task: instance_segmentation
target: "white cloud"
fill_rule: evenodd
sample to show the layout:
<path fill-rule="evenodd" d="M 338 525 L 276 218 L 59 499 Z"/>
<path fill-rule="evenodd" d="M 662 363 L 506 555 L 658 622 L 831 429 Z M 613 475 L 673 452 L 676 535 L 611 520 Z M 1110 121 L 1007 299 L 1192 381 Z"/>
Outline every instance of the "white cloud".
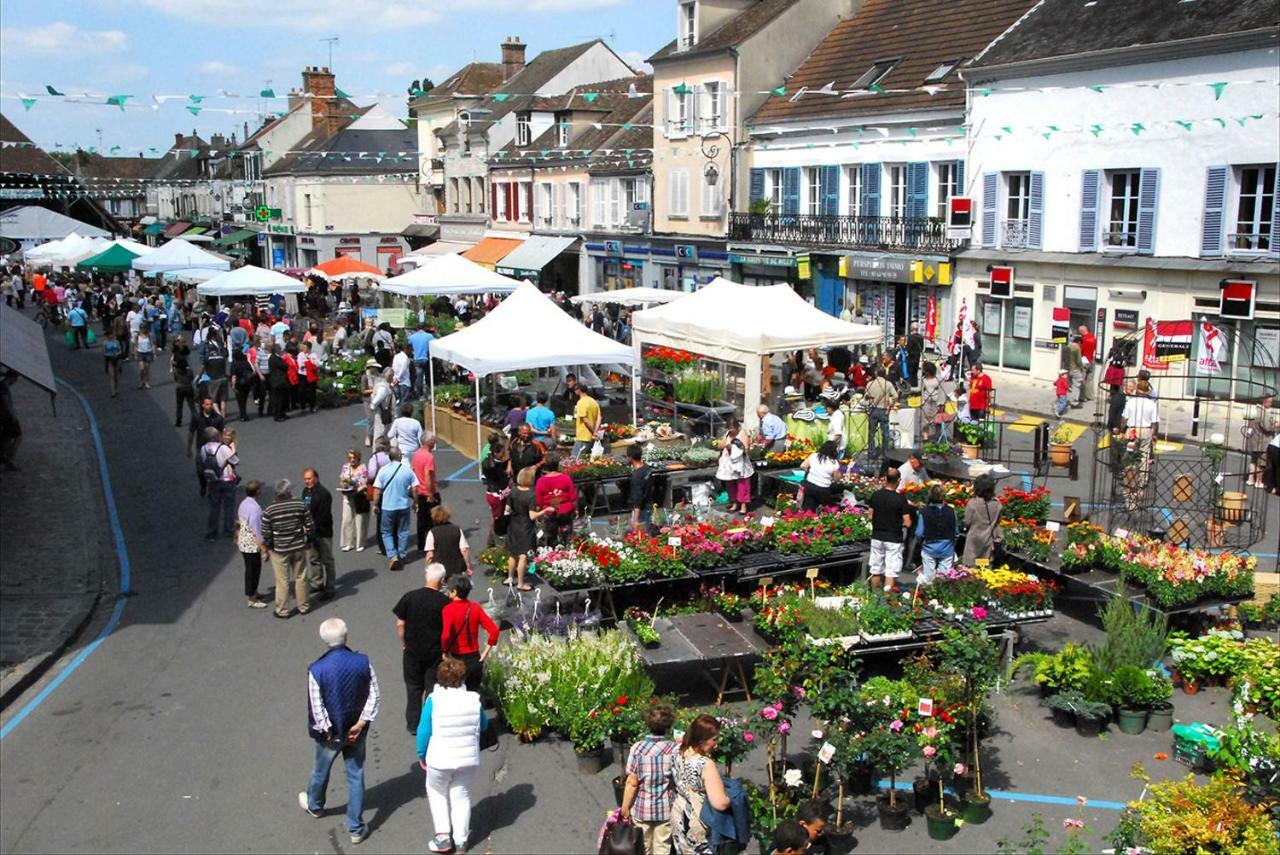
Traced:
<path fill-rule="evenodd" d="M 416 69 L 414 64 L 407 62 L 397 62 L 383 67 L 383 71 L 388 75 L 395 77 L 407 77 L 413 74 Z"/>
<path fill-rule="evenodd" d="M 198 68 L 199 74 L 214 76 L 223 76 L 232 74 L 238 71 L 237 67 L 219 60 L 210 60 L 201 64 Z"/>
<path fill-rule="evenodd" d="M 107 82 L 122 83 L 129 83 L 144 79 L 149 75 L 150 69 L 146 66 L 139 63 L 125 62 L 110 63 L 100 67 L 98 73 L 100 79 Z"/>
<path fill-rule="evenodd" d="M 647 58 L 652 54 L 652 51 L 646 52 L 632 50 L 630 51 L 619 51 L 618 54 L 622 60 L 636 70 L 646 73 L 652 73 L 653 69 L 647 62 Z"/>
<path fill-rule="evenodd" d="M 176 18 L 207 25 L 242 28 L 252 26 L 340 33 L 342 28 L 364 25 L 407 27 L 421 26 L 438 19 L 438 11 L 400 2 L 387 3 L 380 0 L 281 0 L 259 5 L 247 15 L 242 0 L 205 0 L 196 4 L 185 0 L 142 0 L 143 5 Z"/>
<path fill-rule="evenodd" d="M 124 32 L 117 30 L 91 31 L 81 29 L 65 22 L 55 22 L 49 24 L 25 29 L 6 26 L 0 29 L 0 35 L 5 51 L 15 51 L 21 54 L 48 56 L 79 56 L 120 52 L 127 48 L 127 37 Z"/>

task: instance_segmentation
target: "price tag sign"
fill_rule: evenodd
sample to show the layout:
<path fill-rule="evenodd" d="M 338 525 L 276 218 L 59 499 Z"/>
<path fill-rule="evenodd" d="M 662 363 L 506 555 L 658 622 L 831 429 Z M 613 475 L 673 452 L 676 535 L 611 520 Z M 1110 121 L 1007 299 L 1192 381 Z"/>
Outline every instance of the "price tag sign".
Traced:
<path fill-rule="evenodd" d="M 811 580 L 816 579 L 819 575 L 819 568 L 814 567 L 806 569 L 806 578 Z"/>
<path fill-rule="evenodd" d="M 761 516 L 760 521 L 761 525 L 766 528 L 769 528 L 773 526 L 775 521 L 772 516 Z"/>
<path fill-rule="evenodd" d="M 1048 531 L 1054 532 L 1058 532 L 1060 529 L 1060 524 L 1056 521 L 1047 521 L 1045 526 Z"/>
<path fill-rule="evenodd" d="M 927 717 L 932 717 L 934 714 L 934 701 L 930 698 L 920 698 L 918 704 L 918 714 Z"/>
<path fill-rule="evenodd" d="M 974 563 L 976 567 L 983 568 L 990 567 L 991 564 L 990 559 L 982 558 L 977 558 Z"/>
<path fill-rule="evenodd" d="M 1127 529 L 1119 528 L 1114 530 L 1114 535 L 1119 538 L 1126 538 L 1129 533 Z"/>
<path fill-rule="evenodd" d="M 669 546 L 677 548 L 681 546 L 681 538 L 677 536 L 671 536 L 666 540 Z"/>
<path fill-rule="evenodd" d="M 772 585 L 774 581 L 773 577 L 762 577 L 760 580 L 760 585 L 763 587 L 768 587 Z"/>
<path fill-rule="evenodd" d="M 817 756 L 820 762 L 824 764 L 829 764 L 833 758 L 836 751 L 835 746 L 828 742 L 824 742 Z"/>

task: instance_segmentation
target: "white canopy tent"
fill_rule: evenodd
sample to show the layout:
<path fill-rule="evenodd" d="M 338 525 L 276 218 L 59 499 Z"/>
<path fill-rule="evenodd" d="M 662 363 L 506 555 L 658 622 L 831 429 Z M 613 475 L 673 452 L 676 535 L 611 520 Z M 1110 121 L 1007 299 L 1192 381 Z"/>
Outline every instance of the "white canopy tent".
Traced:
<path fill-rule="evenodd" d="M 520 281 L 499 274 L 460 255 L 449 254 L 432 257 L 421 263 L 413 270 L 376 284 L 379 290 L 401 295 L 423 297 L 428 296 L 489 293 L 513 293 L 521 285 Z"/>
<path fill-rule="evenodd" d="M 818 347 L 869 344 L 883 341 L 884 331 L 878 326 L 847 323 L 829 315 L 806 302 L 789 285 L 749 286 L 718 278 L 691 295 L 664 305 L 632 314 L 632 340 L 637 360 L 645 345 L 662 345 L 694 351 L 710 358 L 746 365 L 743 421 L 755 423 L 755 404 L 761 400 L 761 358 L 769 354 Z"/>
<path fill-rule="evenodd" d="M 230 263 L 228 259 L 203 250 L 181 238 L 175 238 L 152 252 L 135 260 L 132 265 L 134 269 L 144 273 L 153 274 L 193 268 L 223 270 L 230 270 Z"/>
<path fill-rule="evenodd" d="M 570 301 L 577 304 L 591 303 L 614 304 L 628 306 L 665 304 L 686 296 L 686 292 L 652 287 L 632 287 L 575 296 Z"/>
<path fill-rule="evenodd" d="M 98 236 L 88 237 L 76 234 L 49 243 L 28 251 L 25 256 L 28 261 L 38 264 L 47 264 L 54 267 L 70 266 L 107 248 L 110 242 L 106 239 Z"/>
<path fill-rule="evenodd" d="M 203 268 L 188 268 L 184 269 L 166 271 L 160 274 L 163 279 L 198 283 L 205 282 L 218 276 L 224 275 L 225 271 Z"/>
<path fill-rule="evenodd" d="M 65 238 L 71 235 L 110 237 L 110 232 L 40 206 L 28 205 L 13 208 L 0 212 L 0 235 L 24 244 Z"/>
<path fill-rule="evenodd" d="M 217 275 L 198 285 L 197 292 L 201 297 L 246 296 L 268 296 L 276 294 L 303 293 L 308 289 L 307 283 L 278 272 L 250 265 L 246 265 L 233 271 Z"/>
<path fill-rule="evenodd" d="M 403 268 L 408 268 L 425 263 L 433 258 L 444 255 L 461 253 L 471 248 L 473 244 L 464 242 L 442 241 L 437 241 L 433 243 L 399 257 L 398 264 Z"/>
<path fill-rule="evenodd" d="M 533 284 L 525 282 L 484 318 L 472 325 L 450 335 L 431 341 L 430 356 L 452 362 L 475 374 L 477 404 L 480 400 L 480 377 L 495 372 L 585 363 L 620 363 L 632 366 L 632 410 L 634 423 L 636 405 L 634 371 L 637 355 L 630 347 L 594 332 L 570 317 L 552 302 Z M 435 428 L 434 372 L 430 376 L 433 432 Z M 477 418 L 477 450 L 480 446 L 480 424 Z"/>
<path fill-rule="evenodd" d="M 137 255 L 142 256 L 153 252 L 157 248 L 126 238 L 118 238 L 109 242 L 110 245 L 117 245 Z M 104 245 L 100 251 L 104 250 L 108 247 Z"/>

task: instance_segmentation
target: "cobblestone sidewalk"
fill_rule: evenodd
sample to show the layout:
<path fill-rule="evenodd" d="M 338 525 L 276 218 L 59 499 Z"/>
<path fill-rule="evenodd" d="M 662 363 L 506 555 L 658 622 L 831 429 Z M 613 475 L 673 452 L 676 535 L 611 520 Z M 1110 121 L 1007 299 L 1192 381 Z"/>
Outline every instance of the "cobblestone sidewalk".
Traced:
<path fill-rule="evenodd" d="M 107 528 L 107 518 L 92 441 L 83 407 L 74 396 L 64 391 L 58 396 L 56 416 L 46 392 L 23 379 L 12 388 L 16 410 L 25 434 L 16 459 L 21 471 L 0 473 L 0 697 L 5 705 L 73 642 L 90 618 L 101 590 L 109 597 L 115 586 L 116 560 Z"/>

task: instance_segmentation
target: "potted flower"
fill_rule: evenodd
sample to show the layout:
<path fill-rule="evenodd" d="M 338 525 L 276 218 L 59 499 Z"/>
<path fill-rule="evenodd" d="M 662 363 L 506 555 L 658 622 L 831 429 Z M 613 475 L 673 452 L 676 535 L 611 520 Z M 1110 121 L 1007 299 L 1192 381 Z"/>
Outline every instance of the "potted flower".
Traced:
<path fill-rule="evenodd" d="M 983 787 L 979 726 L 987 693 L 996 685 L 1000 662 L 1000 652 L 984 628 L 973 624 L 965 624 L 960 627 L 946 630 L 943 641 L 938 645 L 937 666 L 940 673 L 957 678 L 960 686 L 959 699 L 965 730 L 965 748 L 961 751 L 973 776 L 973 787 L 962 797 L 962 810 L 966 823 L 981 824 L 991 817 L 990 798 Z M 958 775 L 963 775 L 966 763 L 957 763 Z"/>
<path fill-rule="evenodd" d="M 1173 693 L 1173 686 L 1170 678 L 1159 670 L 1148 671 L 1150 680 L 1145 701 L 1148 711 L 1147 728 L 1154 732 L 1166 732 L 1171 729 L 1173 720 L 1173 705 L 1170 701 Z"/>
<path fill-rule="evenodd" d="M 988 438 L 988 432 L 982 423 L 970 421 L 955 421 L 953 430 L 955 437 L 959 440 L 959 444 L 964 457 L 970 459 L 977 459 L 980 455 L 980 451 L 982 446 Z"/>
<path fill-rule="evenodd" d="M 908 825 L 911 805 L 904 799 L 898 796 L 896 784 L 898 774 L 909 765 L 918 754 L 918 746 L 913 735 L 902 719 L 893 719 L 869 731 L 863 741 L 864 750 L 873 767 L 888 776 L 890 784 L 887 794 L 880 795 L 877 804 L 880 827 L 887 831 L 902 831 Z"/>
<path fill-rule="evenodd" d="M 730 592 L 718 591 L 711 594 L 709 598 L 712 608 L 730 622 L 738 622 L 742 620 L 743 613 L 747 605 L 747 598 Z"/>
<path fill-rule="evenodd" d="M 1081 692 L 1071 689 L 1050 695 L 1045 701 L 1046 706 L 1050 709 L 1054 721 L 1059 727 L 1068 728 L 1074 728 L 1076 721 L 1076 711 L 1085 701 L 1085 697 Z"/>
<path fill-rule="evenodd" d="M 1152 695 L 1151 679 L 1143 669 L 1133 665 L 1122 665 L 1105 678 L 1105 692 L 1107 700 L 1116 708 L 1118 729 L 1122 732 L 1133 735 L 1140 734 L 1146 727 L 1149 700 Z"/>
<path fill-rule="evenodd" d="M 917 732 L 917 741 L 922 755 L 931 767 L 940 769 L 950 763 L 955 746 L 952 741 L 952 726 L 939 719 L 930 717 L 922 722 Z M 936 785 L 934 797 L 924 811 L 929 837 L 936 840 L 947 840 L 954 836 L 959 826 L 960 814 L 947 807 L 943 776 L 939 772 L 928 775 L 928 780 Z M 956 764 L 963 774 L 963 764 Z"/>
<path fill-rule="evenodd" d="M 1086 699 L 1075 706 L 1075 727 L 1078 734 L 1084 737 L 1097 737 L 1107 722 L 1111 712 L 1110 704 Z"/>
<path fill-rule="evenodd" d="M 606 733 L 606 723 L 598 707 L 577 715 L 570 724 L 568 735 L 572 743 L 577 761 L 579 772 L 583 774 L 592 775 L 599 773 L 606 765 L 608 761 L 602 750 Z"/>
<path fill-rule="evenodd" d="M 897 604 L 888 596 L 872 596 L 862 603 L 858 613 L 861 634 L 864 641 L 873 643 L 911 638 L 911 627 L 914 621 L 913 614 L 909 608 Z"/>
<path fill-rule="evenodd" d="M 1063 468 L 1068 467 L 1070 463 L 1073 435 L 1074 431 L 1071 426 L 1066 423 L 1062 423 L 1052 432 L 1049 439 L 1050 445 L 1050 456 L 1052 465 Z"/>

